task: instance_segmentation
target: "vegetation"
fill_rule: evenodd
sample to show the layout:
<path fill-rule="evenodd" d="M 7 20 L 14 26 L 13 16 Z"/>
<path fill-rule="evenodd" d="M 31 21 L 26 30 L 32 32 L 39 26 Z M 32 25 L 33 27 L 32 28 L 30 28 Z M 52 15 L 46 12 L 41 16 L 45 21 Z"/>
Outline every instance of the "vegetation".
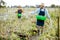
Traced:
<path fill-rule="evenodd" d="M 2 0 L 0 2 L 0 8 L 3 7 L 1 8 L 7 7 L 2 5 L 5 5 L 5 2 Z"/>
<path fill-rule="evenodd" d="M 4 11 L 4 14 L 2 10 L 4 10 L 4 9 L 0 9 L 0 11 L 1 13 L 0 14 L 2 14 L 2 15 L 0 15 L 0 40 L 27 40 L 30 39 L 31 37 L 37 34 L 37 28 L 36 28 L 36 24 L 31 22 L 31 20 L 35 20 L 35 15 L 32 16 L 28 18 L 28 17 L 27 18 L 26 17 L 28 15 L 28 13 L 35 9 L 35 8 L 28 8 L 26 9 L 26 8 L 24 8 L 24 11 L 27 12 L 25 13 L 26 16 L 22 16 L 22 18 L 20 19 L 17 18 L 17 14 L 16 13 L 14 13 L 17 10 L 17 8 L 13 8 L 14 9 L 8 8 L 8 13 L 7 10 Z M 48 8 L 50 14 L 52 19 L 52 23 L 49 22 L 49 19 L 46 20 L 46 22 L 45 22 L 44 33 L 43 34 L 41 34 L 41 36 L 38 37 L 38 40 L 43 40 L 43 39 L 50 40 L 52 39 L 52 40 L 55 40 L 56 37 L 58 37 L 56 36 L 56 32 L 57 32 L 57 18 L 56 18 L 56 13 L 60 13 L 58 12 L 59 10 L 58 8 L 56 8 L 56 12 L 55 12 L 55 8 L 52 9 L 51 7 L 50 9 Z M 12 11 L 12 10 L 14 10 Z M 27 15 L 26 15 L 27 14 Z M 60 14 L 59 14 L 60 15 Z M 52 24 L 52 25 L 51 25 Z"/>

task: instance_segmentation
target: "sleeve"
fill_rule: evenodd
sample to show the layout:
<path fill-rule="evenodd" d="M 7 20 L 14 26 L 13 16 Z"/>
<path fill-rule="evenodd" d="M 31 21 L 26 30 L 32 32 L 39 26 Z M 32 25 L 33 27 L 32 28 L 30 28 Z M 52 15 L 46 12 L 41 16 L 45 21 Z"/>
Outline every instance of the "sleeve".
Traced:
<path fill-rule="evenodd" d="M 31 12 L 31 14 L 39 13 L 40 9 L 38 7 L 36 10 Z"/>
<path fill-rule="evenodd" d="M 45 11 L 46 16 L 50 19 L 50 16 L 47 9 Z"/>

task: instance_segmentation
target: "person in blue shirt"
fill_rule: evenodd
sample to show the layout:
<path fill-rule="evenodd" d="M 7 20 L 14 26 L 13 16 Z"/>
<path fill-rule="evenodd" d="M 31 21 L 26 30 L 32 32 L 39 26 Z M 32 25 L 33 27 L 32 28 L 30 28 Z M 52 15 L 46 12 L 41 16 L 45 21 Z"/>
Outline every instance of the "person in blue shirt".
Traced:
<path fill-rule="evenodd" d="M 44 3 L 41 3 L 40 7 L 35 10 L 36 11 L 30 12 L 33 14 L 37 13 L 39 15 L 48 17 L 50 20 L 50 16 L 47 9 L 44 7 Z M 42 20 L 38 20 L 37 18 L 36 26 L 37 24 L 38 32 L 38 36 L 40 33 L 40 27 L 42 29 L 41 32 L 42 33 L 43 33 L 44 23 L 46 21 Z"/>

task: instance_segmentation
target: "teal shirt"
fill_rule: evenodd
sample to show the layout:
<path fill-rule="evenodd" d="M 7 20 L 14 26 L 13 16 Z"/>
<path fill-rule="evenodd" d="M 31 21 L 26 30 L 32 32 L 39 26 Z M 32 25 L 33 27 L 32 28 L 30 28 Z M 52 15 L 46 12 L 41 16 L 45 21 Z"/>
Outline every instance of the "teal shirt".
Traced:
<path fill-rule="evenodd" d="M 45 17 L 46 15 L 50 20 L 50 14 L 49 16 L 48 10 L 44 8 L 42 9 L 41 10 L 42 11 L 44 11 L 44 9 L 45 9 Z M 39 8 L 38 8 L 34 11 L 30 13 L 34 14 L 36 13 L 39 14 L 40 10 L 41 9 Z"/>

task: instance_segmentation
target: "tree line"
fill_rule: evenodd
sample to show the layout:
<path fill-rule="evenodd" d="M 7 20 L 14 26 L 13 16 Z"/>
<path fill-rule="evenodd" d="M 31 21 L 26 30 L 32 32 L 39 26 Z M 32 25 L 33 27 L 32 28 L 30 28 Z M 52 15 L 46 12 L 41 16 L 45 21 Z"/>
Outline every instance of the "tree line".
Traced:
<path fill-rule="evenodd" d="M 2 8 L 7 6 L 5 4 L 7 3 L 2 0 L 0 0 L 0 9 L 2 6 Z M 48 8 L 52 8 L 59 7 L 60 9 L 60 5 L 51 4 L 50 6 L 44 6 Z M 25 7 L 30 8 L 34 8 L 37 7 L 37 8 L 41 5 L 31 6 L 28 5 L 24 6 L 25 9 Z M 14 8 L 15 7 L 17 8 L 18 6 L 10 6 Z M 8 7 L 9 7 L 9 6 L 8 5 Z"/>

